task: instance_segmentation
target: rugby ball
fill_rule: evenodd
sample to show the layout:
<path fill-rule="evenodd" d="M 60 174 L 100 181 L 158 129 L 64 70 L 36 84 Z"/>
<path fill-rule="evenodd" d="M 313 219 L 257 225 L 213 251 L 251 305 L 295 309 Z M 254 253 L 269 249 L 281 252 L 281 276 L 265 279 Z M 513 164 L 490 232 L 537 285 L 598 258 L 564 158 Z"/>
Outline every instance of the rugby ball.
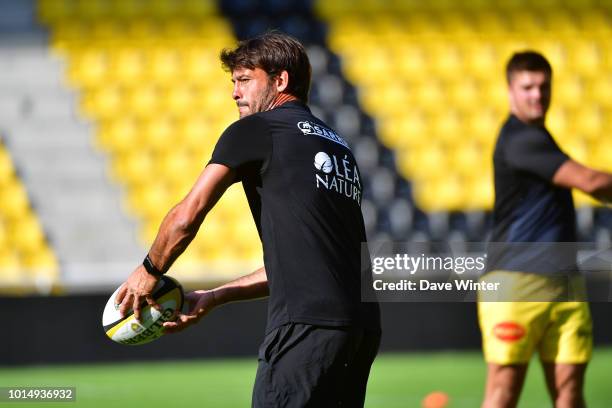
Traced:
<path fill-rule="evenodd" d="M 163 335 L 163 323 L 172 320 L 175 311 L 182 311 L 184 300 L 184 292 L 178 281 L 168 276 L 162 276 L 153 290 L 152 296 L 161 307 L 161 311 L 154 309 L 144 301 L 142 305 L 140 322 L 136 321 L 132 309 L 128 311 L 127 315 L 122 318 L 119 311 L 119 306 L 115 304 L 115 299 L 120 287 L 109 298 L 105 307 L 102 318 L 102 325 L 107 336 L 113 341 L 127 345 L 139 345 L 151 342 Z"/>

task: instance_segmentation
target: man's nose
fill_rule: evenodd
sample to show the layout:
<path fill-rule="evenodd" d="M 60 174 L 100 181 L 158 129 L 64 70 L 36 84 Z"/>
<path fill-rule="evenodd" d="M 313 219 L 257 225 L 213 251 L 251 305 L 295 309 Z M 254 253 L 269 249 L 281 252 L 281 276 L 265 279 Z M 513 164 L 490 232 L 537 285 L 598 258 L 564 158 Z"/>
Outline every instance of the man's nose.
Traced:
<path fill-rule="evenodd" d="M 234 85 L 232 93 L 232 98 L 235 100 L 237 100 L 241 98 L 241 95 L 238 87 L 238 83 L 236 82 Z"/>
<path fill-rule="evenodd" d="M 532 97 L 539 100 L 540 99 L 542 98 L 543 92 L 542 90 L 536 87 L 532 91 Z"/>

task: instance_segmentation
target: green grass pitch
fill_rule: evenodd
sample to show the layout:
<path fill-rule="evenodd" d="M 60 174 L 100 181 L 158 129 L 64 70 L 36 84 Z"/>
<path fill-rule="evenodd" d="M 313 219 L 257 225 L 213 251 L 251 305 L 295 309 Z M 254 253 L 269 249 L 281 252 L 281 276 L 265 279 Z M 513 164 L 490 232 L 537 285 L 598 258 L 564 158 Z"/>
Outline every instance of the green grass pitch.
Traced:
<path fill-rule="evenodd" d="M 161 408 L 191 406 L 218 408 L 250 407 L 250 394 L 256 367 L 255 357 L 248 359 L 203 360 L 191 362 L 126 363 L 120 364 L 90 364 L 63 366 L 0 368 L 0 387 L 15 386 L 76 386 L 77 401 L 70 403 L 35 404 L 27 403 L 0 403 L 1 406 L 37 407 L 101 407 L 134 406 L 152 408 L 157 407 Z M 418 408 L 423 397 L 431 391 L 441 390 L 449 394 L 451 401 L 449 408 L 473 408 L 479 406 L 484 382 L 485 366 L 478 352 L 444 352 L 440 353 L 421 353 L 381 354 L 374 364 L 369 384 L 366 407 L 411 407 Z M 594 358 L 588 369 L 586 391 L 587 401 L 590 408 L 609 408 L 612 403 L 612 389 L 610 379 L 612 375 L 612 348 L 595 350 Z M 519 407 L 524 408 L 549 406 L 541 370 L 535 360 L 531 365 Z"/>

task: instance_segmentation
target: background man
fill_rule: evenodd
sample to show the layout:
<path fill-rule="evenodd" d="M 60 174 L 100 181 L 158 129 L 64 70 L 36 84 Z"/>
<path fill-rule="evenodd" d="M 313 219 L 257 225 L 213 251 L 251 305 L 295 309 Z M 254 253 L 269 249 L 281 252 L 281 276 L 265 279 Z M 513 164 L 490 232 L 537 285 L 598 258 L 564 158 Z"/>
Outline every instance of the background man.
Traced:
<path fill-rule="evenodd" d="M 232 183 L 242 182 L 263 246 L 265 267 L 213 290 L 201 290 L 188 294 L 191 310 L 165 326 L 168 332 L 178 331 L 193 324 L 215 307 L 231 301 L 252 299 L 269 295 L 267 334 L 259 352 L 259 364 L 253 394 L 253 405 L 258 407 L 347 406 L 363 406 L 368 375 L 380 343 L 380 327 L 378 304 L 361 302 L 361 276 L 370 277 L 369 265 L 361 267 L 361 243 L 366 240 L 360 205 L 362 189 L 359 169 L 346 142 L 318 118 L 314 117 L 306 105 L 310 82 L 310 64 L 304 48 L 297 40 L 281 33 L 270 33 L 240 43 L 236 49 L 221 52 L 221 62 L 232 75 L 233 95 L 241 119 L 229 126 L 220 138 L 210 161 L 188 195 L 165 218 L 144 263 L 131 274 L 118 296 L 123 313 L 132 308 L 138 316 L 142 300 L 154 305 L 150 293 L 160 275 L 166 272 L 195 236 L 207 213 Z"/>
<path fill-rule="evenodd" d="M 508 63 L 506 71 L 511 114 L 501 129 L 494 154 L 495 188 L 496 195 L 493 216 L 492 246 L 505 242 L 508 250 L 489 250 L 489 278 L 502 279 L 513 286 L 513 295 L 520 296 L 538 284 L 548 292 L 556 290 L 551 276 L 560 274 L 568 278 L 560 283 L 562 293 L 568 281 L 574 281 L 577 276 L 575 252 L 553 247 L 551 242 L 570 243 L 576 242 L 574 207 L 570 188 L 577 188 L 603 201 L 612 200 L 612 175 L 586 167 L 574 161 L 561 151 L 545 127 L 545 119 L 551 97 L 552 69 L 547 60 L 536 52 L 528 51 L 514 54 Z M 588 305 L 584 302 L 481 302 L 478 306 L 485 358 L 488 363 L 488 373 L 483 407 L 515 407 L 518 401 L 530 358 L 535 349 L 539 351 L 549 391 L 556 407 L 585 407 L 582 390 L 586 366 L 591 356 L 592 344 L 591 320 Z M 517 251 L 516 243 L 535 243 L 525 251 Z"/>

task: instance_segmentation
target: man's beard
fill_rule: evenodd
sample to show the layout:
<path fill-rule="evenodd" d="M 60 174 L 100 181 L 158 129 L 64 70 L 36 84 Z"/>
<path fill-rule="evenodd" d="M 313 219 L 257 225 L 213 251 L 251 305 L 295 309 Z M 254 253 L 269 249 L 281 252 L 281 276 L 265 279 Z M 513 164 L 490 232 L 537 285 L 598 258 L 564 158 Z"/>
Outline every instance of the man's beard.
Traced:
<path fill-rule="evenodd" d="M 268 81 L 268 82 L 265 88 L 262 92 L 260 97 L 255 101 L 250 111 L 249 115 L 252 114 L 265 111 L 270 109 L 273 103 L 276 96 L 274 90 L 274 85 L 272 81 Z"/>

